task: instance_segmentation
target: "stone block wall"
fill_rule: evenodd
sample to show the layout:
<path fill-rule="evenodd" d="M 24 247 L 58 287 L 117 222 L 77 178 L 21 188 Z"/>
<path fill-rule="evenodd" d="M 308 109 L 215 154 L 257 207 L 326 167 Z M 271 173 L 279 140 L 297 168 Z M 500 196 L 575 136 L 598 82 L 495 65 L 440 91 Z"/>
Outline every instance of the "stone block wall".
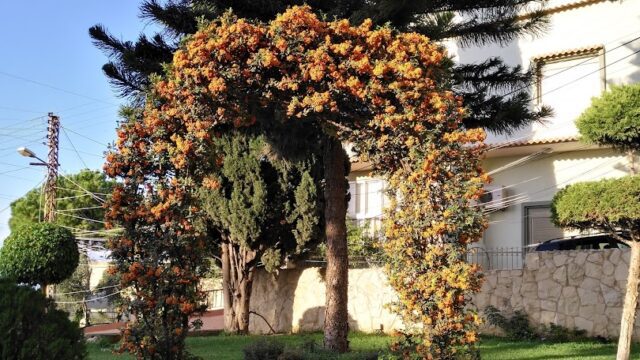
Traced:
<path fill-rule="evenodd" d="M 570 328 L 576 327 L 587 331 L 590 336 L 618 337 L 619 327 L 626 282 L 630 252 L 625 249 L 542 252 L 527 253 L 523 270 L 494 270 L 485 272 L 485 282 L 480 292 L 474 296 L 473 305 L 481 311 L 491 304 L 507 315 L 516 310 L 524 310 L 534 324 L 547 324 L 552 323 Z M 324 268 L 309 268 L 282 270 L 277 276 L 259 270 L 254 282 L 251 309 L 265 318 L 254 315 L 250 315 L 250 332 L 255 333 L 270 333 L 267 322 L 279 333 L 322 330 L 324 320 L 325 300 Z M 349 269 L 349 312 L 351 329 L 367 332 L 382 330 L 386 332 L 401 328 L 401 321 L 384 306 L 396 299 L 381 268 Z M 634 331 L 636 341 L 640 341 L 640 318 Z M 483 332 L 495 332 L 489 327 L 484 327 Z"/>
<path fill-rule="evenodd" d="M 486 272 L 486 280 L 481 291 L 474 298 L 474 304 L 480 311 L 491 305 L 508 314 L 516 310 L 522 310 L 526 312 L 534 324 L 547 324 L 552 323 L 570 328 L 574 327 L 585 330 L 591 336 L 600 336 L 614 338 L 618 336 L 630 254 L 628 250 L 610 249 L 606 250 L 587 250 L 544 252 L 535 252 L 527 254 L 523 270 L 495 270 Z M 634 333 L 636 340 L 640 340 L 640 321 L 636 321 Z"/>
<path fill-rule="evenodd" d="M 319 331 L 323 328 L 325 309 L 325 293 L 324 268 L 310 267 L 311 268 L 281 270 L 277 276 L 261 271 L 257 273 L 252 290 L 251 309 L 262 316 L 250 315 L 249 332 L 263 334 L 271 332 L 267 322 L 279 333 Z M 372 332 L 381 330 L 388 332 L 400 326 L 400 320 L 386 309 L 385 305 L 395 300 L 394 292 L 387 283 L 386 277 L 381 268 L 370 268 L 366 269 L 349 269 L 348 305 L 350 330 Z"/>

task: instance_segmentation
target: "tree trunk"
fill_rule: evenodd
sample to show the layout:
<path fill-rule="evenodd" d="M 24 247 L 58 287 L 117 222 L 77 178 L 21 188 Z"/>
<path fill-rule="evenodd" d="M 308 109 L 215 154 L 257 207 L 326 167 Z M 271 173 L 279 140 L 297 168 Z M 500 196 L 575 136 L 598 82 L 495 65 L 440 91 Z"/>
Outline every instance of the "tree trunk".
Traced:
<path fill-rule="evenodd" d="M 243 334 L 249 334 L 250 301 L 252 288 L 254 270 L 249 268 L 240 279 L 236 291 L 236 308 L 235 313 L 237 317 L 238 333 Z"/>
<path fill-rule="evenodd" d="M 223 283 L 224 313 L 225 331 L 238 334 L 248 334 L 249 329 L 250 301 L 255 267 L 249 264 L 254 260 L 256 255 L 255 251 L 242 249 L 232 244 L 222 244 L 222 267 Z"/>
<path fill-rule="evenodd" d="M 626 291 L 621 322 L 621 327 L 617 355 L 617 360 L 628 360 L 630 355 L 630 347 L 632 338 L 632 334 L 635 321 L 638 296 L 638 286 L 640 282 L 640 242 L 631 242 L 631 256 L 629 264 L 629 268 Z"/>
<path fill-rule="evenodd" d="M 340 141 L 328 140 L 325 145 L 323 159 L 324 163 L 325 191 L 325 233 L 327 245 L 326 255 L 327 259 L 326 282 L 326 304 L 324 330 L 324 344 L 327 349 L 341 353 L 348 351 L 348 298 L 347 294 L 348 286 L 348 259 L 346 233 L 346 190 L 345 167 L 346 155 Z"/>
<path fill-rule="evenodd" d="M 222 247 L 222 254 L 221 258 L 222 266 L 222 284 L 223 288 L 224 318 L 224 328 L 226 332 L 233 333 L 237 333 L 238 331 L 237 321 L 235 313 L 233 293 L 236 285 L 232 283 L 234 276 L 232 276 L 232 270 L 230 260 L 231 245 L 223 242 Z"/>
<path fill-rule="evenodd" d="M 88 306 L 86 296 L 83 296 L 82 309 L 85 322 L 85 327 L 89 326 L 91 325 L 90 318 L 90 310 Z"/>

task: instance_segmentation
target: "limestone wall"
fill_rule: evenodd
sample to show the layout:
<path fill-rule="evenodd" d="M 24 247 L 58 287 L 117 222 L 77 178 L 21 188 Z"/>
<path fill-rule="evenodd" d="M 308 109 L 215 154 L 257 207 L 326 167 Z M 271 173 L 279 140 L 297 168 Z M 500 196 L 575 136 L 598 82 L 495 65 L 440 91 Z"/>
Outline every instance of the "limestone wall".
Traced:
<path fill-rule="evenodd" d="M 324 322 L 325 298 L 324 268 L 312 268 L 283 270 L 276 276 L 260 271 L 255 278 L 250 309 L 263 316 L 276 331 L 280 333 L 316 331 L 321 330 Z M 383 306 L 394 300 L 394 293 L 388 285 L 382 269 L 376 268 L 367 269 L 349 269 L 349 305 L 350 329 L 367 332 L 382 330 L 390 331 L 400 326 L 400 321 Z M 250 315 L 250 333 L 268 333 L 270 330 L 265 321 L 257 315 Z"/>
<path fill-rule="evenodd" d="M 629 251 L 616 249 L 597 251 L 590 250 L 574 251 L 538 252 L 527 254 L 524 267 L 520 270 L 493 270 L 486 273 L 486 280 L 481 291 L 474 298 L 473 305 L 481 311 L 491 304 L 507 315 L 516 310 L 525 310 L 534 324 L 546 324 L 553 323 L 570 328 L 575 327 L 586 330 L 590 336 L 618 337 L 620 319 L 628 269 Z M 278 333 L 321 330 L 324 322 L 325 296 L 324 268 L 311 268 L 282 270 L 277 277 L 260 270 L 254 282 L 251 309 L 264 317 Z M 349 312 L 351 329 L 368 332 L 383 330 L 387 332 L 401 327 L 401 321 L 384 306 L 394 300 L 394 291 L 388 286 L 384 272 L 380 268 L 349 269 Z M 257 315 L 250 315 L 250 331 L 254 333 L 266 333 L 270 331 L 265 321 Z M 636 340 L 640 340 L 640 320 L 638 320 L 634 332 Z M 482 331 L 489 332 L 496 330 L 487 327 Z"/>
<path fill-rule="evenodd" d="M 570 328 L 575 327 L 586 330 L 590 336 L 618 337 L 630 252 L 627 250 L 611 249 L 609 250 L 589 250 L 546 252 L 536 252 L 527 254 L 523 270 L 495 270 L 486 273 L 486 280 L 480 293 L 475 296 L 474 303 L 481 310 L 491 305 L 506 313 L 516 310 L 524 310 L 535 324 L 546 324 L 553 323 Z M 636 340 L 640 340 L 640 321 L 636 321 L 634 333 Z"/>

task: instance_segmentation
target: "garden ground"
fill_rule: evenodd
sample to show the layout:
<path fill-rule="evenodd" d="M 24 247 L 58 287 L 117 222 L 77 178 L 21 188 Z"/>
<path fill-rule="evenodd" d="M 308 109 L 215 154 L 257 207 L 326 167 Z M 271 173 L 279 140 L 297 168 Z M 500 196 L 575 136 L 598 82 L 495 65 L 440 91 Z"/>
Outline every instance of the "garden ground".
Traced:
<path fill-rule="evenodd" d="M 576 360 L 581 359 L 598 360 L 611 359 L 615 358 L 616 343 L 603 343 L 595 341 L 586 341 L 562 343 L 550 343 L 527 341 L 509 341 L 504 339 L 492 337 L 484 337 L 480 344 L 481 356 L 483 360 L 504 360 L 521 359 L 530 360 L 559 359 Z M 242 349 L 249 344 L 261 339 L 277 340 L 291 347 L 299 347 L 314 342 L 321 345 L 323 334 L 315 333 L 303 335 L 282 335 L 266 337 L 256 336 L 215 336 L 191 337 L 187 339 L 188 347 L 192 353 L 205 359 L 226 360 L 241 360 L 243 355 Z M 364 354 L 385 349 L 390 340 L 389 336 L 352 333 L 350 337 L 351 353 L 339 357 L 338 359 L 363 359 Z M 128 360 L 130 356 L 114 355 L 111 351 L 112 347 L 94 343 L 88 345 L 89 359 L 94 360 L 113 359 Z M 323 359 L 336 359 L 336 356 L 318 353 L 312 358 Z M 640 346 L 635 346 L 633 350 L 633 358 L 640 358 Z"/>

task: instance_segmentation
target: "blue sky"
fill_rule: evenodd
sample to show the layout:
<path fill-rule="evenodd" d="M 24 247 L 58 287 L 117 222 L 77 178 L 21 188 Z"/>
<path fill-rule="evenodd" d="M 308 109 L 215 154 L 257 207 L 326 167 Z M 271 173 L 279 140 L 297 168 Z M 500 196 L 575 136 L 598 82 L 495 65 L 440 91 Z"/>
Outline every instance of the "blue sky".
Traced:
<path fill-rule="evenodd" d="M 83 168 L 102 169 L 104 146 L 113 141 L 117 119 L 118 106 L 122 103 L 108 83 L 101 70 L 106 58 L 90 41 L 87 28 L 98 23 L 104 24 L 115 36 L 134 40 L 142 30 L 148 32 L 154 27 L 137 17 L 139 1 L 123 0 L 95 0 L 33 1 L 0 1 L 0 243 L 8 234 L 9 204 L 40 183 L 44 177 L 44 168 L 28 166 L 29 159 L 20 156 L 14 149 L 26 145 L 41 157 L 46 158 L 46 147 L 42 144 L 46 131 L 46 116 L 49 111 L 60 116 L 61 124 L 67 131 L 60 134 L 60 152 L 61 174 L 75 173 Z"/>

